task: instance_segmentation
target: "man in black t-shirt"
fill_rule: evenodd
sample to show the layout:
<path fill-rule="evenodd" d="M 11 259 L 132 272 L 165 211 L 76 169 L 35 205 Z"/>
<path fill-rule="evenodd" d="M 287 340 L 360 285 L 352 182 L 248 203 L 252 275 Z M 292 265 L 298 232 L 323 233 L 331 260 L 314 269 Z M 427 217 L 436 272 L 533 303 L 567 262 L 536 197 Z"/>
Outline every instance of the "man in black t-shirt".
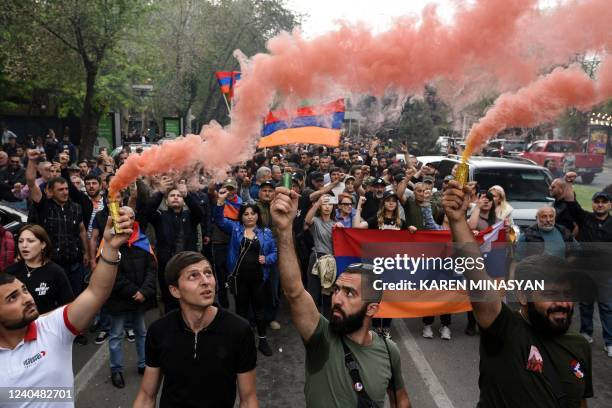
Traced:
<path fill-rule="evenodd" d="M 254 336 L 247 321 L 213 304 L 215 296 L 215 278 L 210 262 L 199 252 L 184 251 L 173 256 L 166 265 L 165 278 L 170 292 L 179 302 L 180 310 L 173 310 L 151 325 L 147 333 L 145 350 L 146 368 L 140 389 L 133 407 L 154 407 L 162 378 L 163 386 L 159 407 L 230 408 L 234 406 L 237 387 L 241 406 L 257 406 L 255 373 L 256 355 Z"/>
<path fill-rule="evenodd" d="M 545 281 L 545 291 L 517 291 L 520 307 L 519 313 L 512 311 L 501 299 L 498 291 L 471 291 L 473 312 L 481 330 L 479 388 L 480 392 L 479 408 L 498 407 L 528 407 L 557 408 L 561 406 L 568 408 L 586 407 L 586 399 L 593 396 L 591 365 L 591 350 L 586 340 L 580 335 L 568 332 L 574 309 L 574 302 L 565 300 L 570 292 L 569 266 L 564 259 L 544 254 L 526 258 L 517 265 L 514 276 L 517 281 Z M 482 256 L 478 245 L 465 219 L 465 213 L 469 204 L 467 187 L 462 188 L 458 182 L 451 180 L 443 196 L 443 205 L 452 231 L 453 241 L 461 244 L 459 256 L 475 259 Z M 468 282 L 490 280 L 485 269 L 467 269 L 464 274 Z"/>

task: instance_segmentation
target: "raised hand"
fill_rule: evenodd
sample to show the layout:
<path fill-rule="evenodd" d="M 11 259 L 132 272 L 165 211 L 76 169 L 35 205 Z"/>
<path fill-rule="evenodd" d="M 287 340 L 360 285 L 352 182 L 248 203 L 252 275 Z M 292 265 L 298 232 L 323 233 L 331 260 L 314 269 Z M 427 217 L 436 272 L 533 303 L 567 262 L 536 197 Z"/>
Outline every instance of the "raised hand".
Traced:
<path fill-rule="evenodd" d="M 462 188 L 460 184 L 455 180 L 451 180 L 443 194 L 443 198 L 442 202 L 445 213 L 450 223 L 454 222 L 465 221 L 465 216 L 469 203 L 468 197 L 469 191 L 469 187 L 466 186 Z"/>
<path fill-rule="evenodd" d="M 297 193 L 284 187 L 277 187 L 275 190 L 275 197 L 271 204 L 270 209 L 273 223 L 278 231 L 286 232 L 291 230 L 293 226 L 293 221 L 296 217 L 298 206 L 298 201 L 299 197 Z"/>

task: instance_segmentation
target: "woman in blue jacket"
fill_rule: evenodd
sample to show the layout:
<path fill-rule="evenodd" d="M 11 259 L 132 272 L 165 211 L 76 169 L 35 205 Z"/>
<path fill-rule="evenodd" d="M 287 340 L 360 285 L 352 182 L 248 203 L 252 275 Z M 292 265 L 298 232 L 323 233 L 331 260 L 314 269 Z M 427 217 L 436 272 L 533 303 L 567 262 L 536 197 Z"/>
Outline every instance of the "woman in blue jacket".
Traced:
<path fill-rule="evenodd" d="M 231 236 L 229 246 L 227 258 L 227 267 L 231 274 L 229 278 L 232 281 L 236 304 L 236 313 L 248 320 L 249 305 L 253 309 L 255 317 L 259 339 L 258 349 L 266 356 L 272 356 L 272 350 L 267 341 L 266 334 L 266 326 L 264 318 L 264 312 L 266 297 L 270 295 L 269 282 L 270 268 L 277 260 L 277 252 L 276 243 L 270 229 L 260 227 L 260 210 L 256 204 L 243 204 L 240 209 L 238 221 L 225 218 L 223 212 L 228 190 L 221 189 L 218 195 L 217 204 L 214 210 L 214 220 L 218 227 Z"/>

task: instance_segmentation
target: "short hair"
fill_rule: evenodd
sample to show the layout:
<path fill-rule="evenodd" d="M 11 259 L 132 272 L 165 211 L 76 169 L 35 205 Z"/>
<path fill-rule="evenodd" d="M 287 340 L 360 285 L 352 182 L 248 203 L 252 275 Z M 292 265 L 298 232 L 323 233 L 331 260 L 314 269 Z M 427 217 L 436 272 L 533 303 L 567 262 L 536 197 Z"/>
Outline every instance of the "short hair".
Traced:
<path fill-rule="evenodd" d="M 95 180 L 99 182 L 101 185 L 101 179 L 100 177 L 96 175 L 89 174 L 84 177 L 84 182 L 86 182 L 90 180 Z"/>
<path fill-rule="evenodd" d="M 46 244 L 41 254 L 43 264 L 47 262 L 51 259 L 52 248 L 52 244 L 48 234 L 45 229 L 41 226 L 37 224 L 27 224 L 21 227 L 16 236 L 17 242 L 22 233 L 26 231 L 30 231 L 37 239 Z M 20 250 L 17 248 L 18 252 Z"/>
<path fill-rule="evenodd" d="M 191 251 L 183 251 L 174 255 L 168 262 L 165 269 L 164 274 L 166 285 L 178 287 L 178 281 L 182 270 L 189 266 L 202 261 L 206 261 L 210 266 L 210 263 L 206 257 L 199 252 Z"/>
<path fill-rule="evenodd" d="M 361 296 L 365 303 L 379 303 L 382 301 L 383 291 L 374 288 L 374 282 L 380 279 L 380 277 L 374 273 L 374 268 L 372 264 L 362 263 L 355 263 L 347 266 L 347 268 L 341 273 L 358 274 L 362 276 L 361 289 Z"/>
<path fill-rule="evenodd" d="M 82 159 L 78 161 L 77 164 L 78 165 L 82 164 L 80 163 L 86 163 L 84 164 L 88 165 L 88 160 L 86 159 Z"/>
<path fill-rule="evenodd" d="M 68 181 L 64 178 L 60 176 L 61 177 L 54 177 L 50 179 L 47 183 L 47 187 L 49 190 L 53 190 L 56 184 L 68 184 Z"/>
<path fill-rule="evenodd" d="M 258 216 L 257 223 L 256 223 L 258 227 L 261 227 L 262 219 L 261 215 L 261 211 L 258 205 L 254 203 L 245 203 L 241 205 L 238 216 L 238 220 L 242 223 L 242 218 L 247 209 L 251 208 Z"/>
<path fill-rule="evenodd" d="M 550 206 L 543 206 L 538 209 L 536 213 L 536 218 L 540 216 L 541 212 L 548 209 L 552 210 L 553 214 L 557 215 L 556 214 L 556 210 L 554 207 Z"/>
<path fill-rule="evenodd" d="M 527 257 L 522 260 L 516 265 L 515 274 L 515 279 L 520 280 L 542 280 L 553 283 L 558 282 L 566 282 L 570 281 L 570 273 L 571 271 L 569 262 L 562 258 L 544 253 L 543 254 L 533 255 Z"/>
<path fill-rule="evenodd" d="M 17 278 L 13 275 L 5 272 L 0 272 L 0 286 L 7 284 L 13 283 L 16 279 Z"/>
<path fill-rule="evenodd" d="M 271 174 L 271 169 L 267 167 L 263 166 L 256 170 L 256 180 L 260 180 L 264 177 Z"/>

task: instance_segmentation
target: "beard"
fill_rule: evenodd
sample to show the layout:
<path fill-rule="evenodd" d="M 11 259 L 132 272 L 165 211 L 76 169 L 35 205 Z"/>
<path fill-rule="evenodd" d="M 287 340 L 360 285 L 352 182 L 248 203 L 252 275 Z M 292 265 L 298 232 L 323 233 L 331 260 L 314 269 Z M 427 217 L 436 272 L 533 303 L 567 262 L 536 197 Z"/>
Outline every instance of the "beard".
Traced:
<path fill-rule="evenodd" d="M 551 307 L 545 311 L 545 315 L 537 310 L 532 302 L 528 302 L 528 318 L 533 328 L 540 333 L 547 336 L 557 336 L 565 334 L 568 330 L 571 324 L 573 313 L 573 308 L 567 308 L 559 306 Z M 556 312 L 566 312 L 566 318 L 551 320 L 550 315 Z"/>
<path fill-rule="evenodd" d="M 17 321 L 0 321 L 0 325 L 1 325 L 7 330 L 19 330 L 27 327 L 30 323 L 34 321 L 39 317 L 39 313 L 35 305 L 33 311 L 29 312 L 30 313 L 26 312 L 27 308 L 24 311 L 21 320 Z"/>
<path fill-rule="evenodd" d="M 554 225 L 538 225 L 539 229 L 543 230 L 544 231 L 549 232 L 553 230 L 554 229 Z"/>
<path fill-rule="evenodd" d="M 347 335 L 355 332 L 361 328 L 366 315 L 368 304 L 364 304 L 360 310 L 353 314 L 347 316 L 338 306 L 333 306 L 331 311 L 330 330 L 333 333 L 339 336 Z M 334 310 L 338 312 L 342 315 L 342 318 L 333 315 Z"/>

